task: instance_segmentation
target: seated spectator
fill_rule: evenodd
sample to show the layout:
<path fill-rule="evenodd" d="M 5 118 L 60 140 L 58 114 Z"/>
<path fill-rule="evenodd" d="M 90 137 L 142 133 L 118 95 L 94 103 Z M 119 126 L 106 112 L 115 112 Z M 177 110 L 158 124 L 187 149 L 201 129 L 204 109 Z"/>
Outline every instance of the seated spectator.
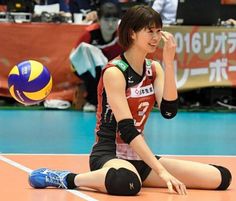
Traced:
<path fill-rule="evenodd" d="M 34 22 L 45 22 L 64 23 L 70 23 L 72 22 L 72 18 L 69 7 L 69 0 L 34 0 L 34 12 L 32 20 Z"/>
<path fill-rule="evenodd" d="M 176 16 L 177 12 L 178 0 L 155 0 L 153 4 L 152 8 L 159 13 L 160 13 L 163 23 L 164 24 L 175 24 L 176 22 Z"/>
<path fill-rule="evenodd" d="M 69 12 L 70 11 L 68 1 L 66 0 L 34 0 L 34 4 L 37 5 L 49 5 L 59 3 L 60 7 L 60 11 L 67 12 Z"/>
<path fill-rule="evenodd" d="M 117 28 L 120 15 L 120 11 L 116 4 L 108 2 L 102 5 L 98 11 L 98 22 L 88 26 L 87 30 L 81 39 L 80 38 L 75 49 L 72 52 L 70 56 L 70 60 L 73 68 L 75 72 L 84 82 L 87 92 L 86 100 L 87 102 L 82 109 L 85 111 L 96 111 L 97 99 L 97 88 L 98 82 L 100 77 L 101 69 L 107 62 L 120 54 L 122 50 L 118 43 L 117 33 Z"/>
<path fill-rule="evenodd" d="M 70 11 L 72 14 L 73 15 L 75 13 L 83 13 L 85 18 L 84 20 L 88 22 L 89 21 L 96 22 L 98 19 L 97 12 L 97 8 L 98 8 L 103 4 L 107 2 L 110 2 L 118 5 L 119 0 L 95 0 L 97 1 L 91 0 L 69 0 L 69 3 Z"/>

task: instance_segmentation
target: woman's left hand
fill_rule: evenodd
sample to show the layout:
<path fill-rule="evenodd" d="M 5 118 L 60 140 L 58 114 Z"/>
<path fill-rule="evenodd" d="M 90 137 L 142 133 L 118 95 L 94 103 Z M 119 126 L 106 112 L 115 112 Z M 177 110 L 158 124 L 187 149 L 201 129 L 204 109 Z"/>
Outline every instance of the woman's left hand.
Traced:
<path fill-rule="evenodd" d="M 160 173 L 159 174 L 160 177 L 165 181 L 170 192 L 172 193 L 174 189 L 178 194 L 182 195 L 186 195 L 187 193 L 186 186 L 180 181 L 170 174 L 168 171 L 165 170 Z"/>

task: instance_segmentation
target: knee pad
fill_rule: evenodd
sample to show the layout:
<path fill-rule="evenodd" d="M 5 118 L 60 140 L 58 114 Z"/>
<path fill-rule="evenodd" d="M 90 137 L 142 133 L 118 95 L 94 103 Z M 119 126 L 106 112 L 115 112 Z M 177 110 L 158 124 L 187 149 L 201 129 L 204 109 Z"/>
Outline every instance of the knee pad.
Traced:
<path fill-rule="evenodd" d="M 135 195 L 139 192 L 141 188 L 141 184 L 139 179 L 137 175 L 133 172 L 125 168 L 121 168 L 117 169 L 113 168 L 110 168 L 107 173 L 106 175 L 105 182 L 105 186 L 107 190 L 108 193 L 112 195 L 129 195 L 127 196 Z"/>
<path fill-rule="evenodd" d="M 221 184 L 215 189 L 218 190 L 226 190 L 229 186 L 231 184 L 232 178 L 231 172 L 226 168 L 221 166 L 213 165 L 215 167 L 220 171 L 221 175 Z"/>

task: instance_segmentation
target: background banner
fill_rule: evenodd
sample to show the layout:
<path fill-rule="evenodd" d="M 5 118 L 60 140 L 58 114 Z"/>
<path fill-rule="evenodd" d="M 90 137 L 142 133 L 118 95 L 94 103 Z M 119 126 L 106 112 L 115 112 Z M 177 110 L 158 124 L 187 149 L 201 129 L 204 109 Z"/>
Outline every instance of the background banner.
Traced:
<path fill-rule="evenodd" d="M 86 26 L 82 25 L 39 23 L 11 24 L 13 23 L 0 23 L 0 96 L 6 96 L 10 97 L 7 84 L 7 80 L 8 74 L 14 65 L 24 60 L 34 59 L 42 63 L 48 67 L 53 77 L 53 90 L 47 99 L 59 99 L 72 101 L 76 88 L 81 82 L 70 69 L 69 54 L 85 31 Z M 189 90 L 203 87 L 218 86 L 236 87 L 236 28 L 214 27 L 188 26 L 169 26 L 162 29 L 170 32 L 174 35 L 177 42 L 175 61 L 176 79 L 178 90 Z M 148 55 L 148 57 L 162 62 L 162 43 L 155 53 Z"/>

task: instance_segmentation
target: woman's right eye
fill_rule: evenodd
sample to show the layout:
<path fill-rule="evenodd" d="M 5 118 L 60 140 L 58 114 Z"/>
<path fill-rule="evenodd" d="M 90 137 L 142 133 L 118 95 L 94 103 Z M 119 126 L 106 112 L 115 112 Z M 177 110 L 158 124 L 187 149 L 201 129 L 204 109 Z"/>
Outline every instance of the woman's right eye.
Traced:
<path fill-rule="evenodd" d="M 151 29 L 148 30 L 149 33 L 153 33 L 153 30 Z"/>

